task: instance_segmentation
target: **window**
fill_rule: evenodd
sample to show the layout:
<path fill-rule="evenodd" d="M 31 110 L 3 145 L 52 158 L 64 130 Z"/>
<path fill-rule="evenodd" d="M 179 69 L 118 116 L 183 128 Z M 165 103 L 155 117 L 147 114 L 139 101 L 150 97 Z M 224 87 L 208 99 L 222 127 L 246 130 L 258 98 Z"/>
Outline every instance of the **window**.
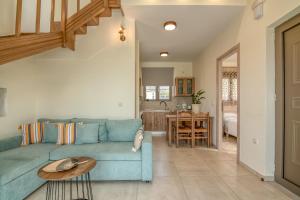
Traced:
<path fill-rule="evenodd" d="M 222 99 L 223 101 L 227 101 L 229 100 L 230 92 L 229 87 L 230 83 L 230 79 L 226 78 L 223 78 L 222 81 Z"/>
<path fill-rule="evenodd" d="M 147 86 L 145 87 L 146 93 L 146 100 L 156 100 L 156 86 Z"/>
<path fill-rule="evenodd" d="M 170 86 L 159 86 L 159 100 L 169 100 L 170 98 Z"/>
<path fill-rule="evenodd" d="M 145 99 L 148 100 L 170 100 L 171 95 L 170 86 L 145 86 Z"/>
<path fill-rule="evenodd" d="M 231 93 L 231 98 L 233 101 L 237 101 L 237 96 L 238 96 L 237 92 L 238 94 L 237 89 L 237 79 L 235 78 L 231 80 L 231 89 L 230 87 Z"/>
<path fill-rule="evenodd" d="M 237 89 L 237 79 L 235 78 L 223 78 L 222 81 L 222 100 L 225 101 L 237 101 L 238 94 Z"/>

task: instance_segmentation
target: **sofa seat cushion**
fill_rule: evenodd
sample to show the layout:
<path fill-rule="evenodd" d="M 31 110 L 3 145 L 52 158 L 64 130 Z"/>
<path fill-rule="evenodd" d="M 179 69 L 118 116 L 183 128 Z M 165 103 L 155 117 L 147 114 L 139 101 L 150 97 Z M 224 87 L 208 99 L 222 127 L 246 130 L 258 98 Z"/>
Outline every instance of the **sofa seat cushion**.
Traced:
<path fill-rule="evenodd" d="M 69 157 L 84 156 L 92 157 L 98 161 L 132 161 L 130 160 L 136 161 L 140 161 L 141 159 L 141 151 L 133 152 L 132 151 L 132 142 L 107 142 L 105 143 L 90 144 L 72 145 L 66 145 L 51 152 L 50 153 L 50 160 L 57 160 Z"/>
<path fill-rule="evenodd" d="M 49 161 L 49 152 L 58 147 L 55 145 L 35 144 L 37 145 L 31 145 L 17 148 L 6 151 L 0 153 L 0 185 L 4 185 L 9 182 L 35 168 Z"/>

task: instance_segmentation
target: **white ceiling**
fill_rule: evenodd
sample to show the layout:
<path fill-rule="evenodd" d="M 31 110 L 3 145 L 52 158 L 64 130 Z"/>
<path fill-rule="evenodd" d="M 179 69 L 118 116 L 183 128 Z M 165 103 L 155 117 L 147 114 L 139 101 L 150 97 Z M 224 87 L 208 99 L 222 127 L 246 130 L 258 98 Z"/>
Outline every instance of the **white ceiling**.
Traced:
<path fill-rule="evenodd" d="M 124 12 L 126 17 L 136 19 L 136 24 L 137 36 L 140 42 L 141 56 L 142 61 L 192 61 L 217 35 L 221 33 L 232 20 L 239 15 L 244 7 L 243 5 L 238 4 L 236 5 L 156 5 L 152 6 L 146 5 L 139 6 L 123 5 Z M 164 31 L 163 26 L 164 22 L 169 20 L 176 21 L 178 26 L 176 30 L 170 32 Z M 166 58 L 161 58 L 159 55 L 160 51 L 168 51 L 170 55 Z"/>

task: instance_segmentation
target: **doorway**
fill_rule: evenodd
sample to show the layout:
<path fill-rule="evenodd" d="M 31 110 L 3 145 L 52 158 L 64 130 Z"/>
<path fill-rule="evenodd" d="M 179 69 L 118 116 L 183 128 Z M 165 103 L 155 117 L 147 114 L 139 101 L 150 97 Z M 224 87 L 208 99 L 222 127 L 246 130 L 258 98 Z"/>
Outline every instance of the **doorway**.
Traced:
<path fill-rule="evenodd" d="M 276 142 L 275 165 L 275 177 L 276 181 L 297 194 L 300 195 L 300 118 L 300 14 L 276 28 L 276 42 L 275 46 L 276 52 L 276 97 L 277 95 L 276 104 Z"/>
<path fill-rule="evenodd" d="M 224 151 L 228 153 L 237 154 L 237 159 L 239 162 L 239 143 L 240 105 L 240 49 L 239 45 L 237 45 L 231 49 L 217 59 L 217 115 L 216 119 L 217 131 L 217 147 L 220 151 Z"/>

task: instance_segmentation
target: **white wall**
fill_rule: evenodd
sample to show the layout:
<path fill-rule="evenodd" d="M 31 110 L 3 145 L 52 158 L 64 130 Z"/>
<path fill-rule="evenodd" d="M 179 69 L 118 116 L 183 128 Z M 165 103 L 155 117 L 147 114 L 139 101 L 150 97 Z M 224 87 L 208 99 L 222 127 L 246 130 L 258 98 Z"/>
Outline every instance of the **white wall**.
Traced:
<path fill-rule="evenodd" d="M 270 62 L 267 56 L 272 55 L 273 50 L 267 49 L 273 45 L 268 45 L 272 39 L 269 29 L 271 25 L 292 10 L 300 5 L 299 0 L 273 0 L 271 1 L 266 1 L 264 9 L 266 15 L 260 20 L 254 20 L 251 5 L 251 0 L 240 17 L 234 22 L 208 46 L 194 62 L 193 68 L 196 79 L 196 89 L 202 88 L 206 90 L 208 99 L 203 106 L 215 116 L 216 110 L 216 59 L 235 45 L 240 43 L 241 53 L 241 95 L 241 127 L 240 144 L 241 142 L 240 157 L 241 161 L 264 176 L 274 176 L 274 142 L 275 138 L 274 105 L 274 86 L 275 82 L 274 75 L 274 63 Z M 258 145 L 251 142 L 254 138 L 258 140 Z"/>
<path fill-rule="evenodd" d="M 16 8 L 16 1 L 12 0 L 1 0 L 0 3 L 0 36 L 10 35 L 14 34 L 15 30 L 15 26 Z"/>
<path fill-rule="evenodd" d="M 1 65 L 0 70 L 0 88 L 7 88 L 7 115 L 3 117 L 0 117 L 0 138 L 15 136 L 17 132 L 17 127 L 22 123 L 26 123 L 31 122 L 35 119 L 36 113 L 36 101 L 38 92 L 37 87 L 38 84 L 36 78 L 36 74 L 37 70 L 36 66 L 32 65 L 29 59 L 24 59 L 19 61 L 8 63 L 10 64 Z"/>
<path fill-rule="evenodd" d="M 166 68 L 170 67 L 174 68 L 174 78 L 177 77 L 192 77 L 193 75 L 193 71 L 192 73 L 193 67 L 193 63 L 191 62 L 163 62 L 159 61 L 155 62 L 156 61 L 152 62 L 142 62 L 141 66 L 143 67 L 141 68 L 155 68 L 153 67 Z"/>
<path fill-rule="evenodd" d="M 135 118 L 135 21 L 124 20 L 119 11 L 114 11 L 112 18 L 102 18 L 99 26 L 93 27 L 89 27 L 87 35 L 78 37 L 76 41 L 76 51 L 60 48 L 54 49 L 46 53 L 0 66 L 0 87 L 7 88 L 8 104 L 8 113 L 6 117 L 0 117 L 0 138 L 16 135 L 18 125 L 31 122 L 40 117 L 51 117 L 55 118 L 74 117 L 83 117 L 100 118 L 104 117 L 117 119 L 124 118 Z M 124 43 L 120 41 L 118 32 L 121 21 L 124 21 L 126 30 L 125 32 L 127 39 Z"/>
<path fill-rule="evenodd" d="M 39 117 L 97 117 L 120 118 L 135 118 L 135 25 L 134 21 L 125 21 L 126 35 L 127 39 L 124 43 L 120 41 L 118 32 L 120 23 L 123 19 L 119 11 L 115 11 L 112 18 L 102 18 L 99 26 L 93 27 L 89 27 L 87 35 L 79 37 L 77 35 L 76 44 L 76 49 L 74 52 L 68 49 L 57 49 L 36 57 L 35 63 L 39 68 L 38 76 L 40 83 L 40 91 L 37 108 Z"/>

